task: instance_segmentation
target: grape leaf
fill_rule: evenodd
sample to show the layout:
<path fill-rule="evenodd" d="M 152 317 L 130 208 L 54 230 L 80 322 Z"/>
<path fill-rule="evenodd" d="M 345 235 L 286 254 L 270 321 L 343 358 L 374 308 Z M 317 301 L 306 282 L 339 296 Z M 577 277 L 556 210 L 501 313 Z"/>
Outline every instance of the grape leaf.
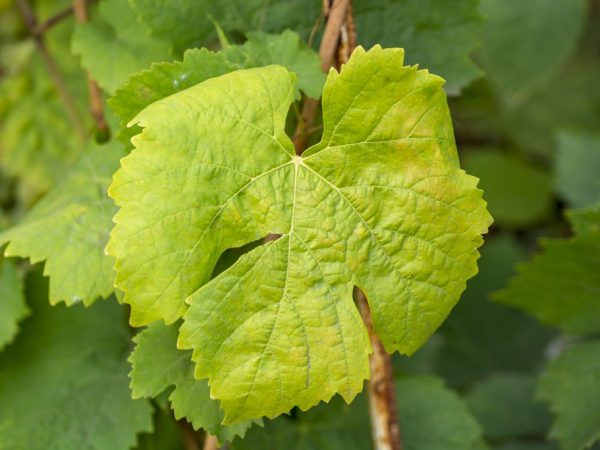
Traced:
<path fill-rule="evenodd" d="M 503 95 L 503 101 L 511 103 L 525 103 L 531 91 L 550 78 L 572 53 L 581 34 L 586 13 L 586 0 L 566 0 L 552 5 L 544 0 L 533 0 L 524 2 L 520 0 L 481 0 L 481 10 L 488 19 L 484 22 L 482 36 L 482 45 L 479 55 L 488 76 Z"/>
<path fill-rule="evenodd" d="M 478 10 L 478 0 L 463 0 L 451 2 L 436 0 L 354 0 L 353 4 L 356 23 L 357 38 L 362 45 L 369 47 L 378 43 L 388 47 L 401 46 L 405 48 L 408 56 L 407 63 L 419 65 L 443 76 L 449 82 L 445 89 L 451 94 L 458 94 L 462 88 L 479 76 L 481 72 L 469 56 L 479 44 L 479 36 L 482 18 Z"/>
<path fill-rule="evenodd" d="M 598 407 L 600 403 L 600 360 L 598 356 L 600 352 L 600 341 L 594 340 L 578 344 L 562 353 L 556 360 L 550 363 L 540 380 L 538 396 L 550 404 L 551 411 L 557 416 L 550 432 L 550 437 L 558 440 L 563 450 L 577 450 L 589 448 L 595 443 L 600 441 L 600 411 Z"/>
<path fill-rule="evenodd" d="M 145 129 L 133 141 L 136 149 L 124 159 L 108 191 L 119 207 L 107 251 L 116 257 L 116 284 L 124 293 L 124 301 L 131 305 L 131 324 L 138 326 L 160 319 L 170 324 L 181 317 L 190 303 L 179 339 L 180 348 L 193 348 L 197 378 L 208 378 L 212 397 L 221 400 L 226 423 L 280 414 L 297 405 L 305 409 L 340 392 L 348 402 L 356 395 L 368 373 L 369 338 L 350 294 L 356 284 L 368 295 L 376 330 L 389 352 L 413 353 L 441 323 L 464 289 L 466 279 L 476 274 L 477 249 L 490 221 L 475 180 L 459 169 L 451 123 L 441 79 L 412 67 L 403 67 L 403 50 L 374 48 L 368 52 L 359 47 L 341 73 L 330 71 L 323 95 L 324 139 L 298 157 L 283 128 L 295 91 L 295 75 L 278 66 L 236 71 L 210 80 L 150 105 L 133 120 Z M 283 236 L 243 255 L 233 266 L 206 284 L 222 251 L 257 240 L 271 233 Z"/>
<path fill-rule="evenodd" d="M 23 284 L 20 276 L 12 262 L 2 258 L 0 261 L 0 350 L 13 340 L 18 332 L 18 323 L 31 313 L 25 302 L 23 290 Z"/>
<path fill-rule="evenodd" d="M 146 400 L 131 400 L 127 384 L 127 355 L 129 344 L 128 330 L 123 319 L 124 310 L 114 300 L 96 303 L 89 311 L 80 306 L 67 309 L 64 305 L 49 307 L 47 300 L 47 281 L 37 274 L 27 282 L 27 299 L 33 310 L 32 318 L 26 320 L 17 340 L 0 354 L 0 449 L 5 450 L 24 449 L 31 450 L 104 449 L 125 450 L 135 444 L 137 433 L 151 430 L 151 407 Z"/>
<path fill-rule="evenodd" d="M 123 152 L 118 144 L 113 143 L 102 146 L 90 146 L 65 180 L 34 206 L 16 226 L 0 233 L 0 243 L 9 243 L 4 252 L 8 256 L 28 257 L 33 263 L 46 260 L 44 274 L 50 277 L 50 301 L 53 305 L 63 300 L 68 306 L 81 301 L 88 306 L 99 297 L 106 297 L 113 292 L 113 261 L 105 255 L 104 250 L 112 224 L 112 218 L 116 208 L 106 194 L 111 175 L 116 169 Z"/>
<path fill-rule="evenodd" d="M 161 323 L 154 323 L 134 337 L 136 347 L 129 359 L 132 366 L 130 374 L 133 398 L 150 398 L 158 396 L 164 391 L 174 386 L 169 398 L 176 420 L 185 417 L 196 429 L 203 428 L 222 441 L 230 441 L 237 436 L 243 437 L 252 422 L 246 422 L 229 426 L 220 425 L 225 415 L 217 401 L 210 398 L 208 385 L 206 380 L 196 380 L 193 375 L 194 369 L 191 359 L 191 351 L 181 351 L 176 349 L 177 333 L 177 328 L 173 326 L 168 327 Z"/>
<path fill-rule="evenodd" d="M 600 201 L 600 164 L 600 135 L 594 135 L 570 132 L 561 132 L 558 137 L 558 150 L 556 160 L 556 188 L 573 207 L 584 207 L 596 202 Z"/>
<path fill-rule="evenodd" d="M 320 60 L 318 54 L 302 42 L 298 34 L 289 29 L 280 34 L 269 34 L 261 32 L 254 32 L 248 33 L 246 42 L 242 45 L 226 47 L 223 51 L 225 58 L 238 69 L 258 67 L 274 64 L 282 65 L 298 76 L 298 88 L 308 96 L 316 99 L 320 98 L 325 81 L 325 75 L 322 71 Z"/>
<path fill-rule="evenodd" d="M 506 289 L 495 294 L 495 298 L 503 303 L 517 307 L 533 315 L 543 323 L 560 327 L 562 331 L 568 334 L 594 334 L 600 332 L 600 312 L 597 292 L 600 287 L 600 225 L 600 205 L 588 211 L 570 213 L 570 217 L 575 226 L 575 236 L 568 239 L 544 239 L 540 242 L 543 252 L 537 255 L 530 261 L 518 266 L 518 275 L 511 280 Z"/>
<path fill-rule="evenodd" d="M 466 398 L 466 402 L 470 410 L 483 428 L 485 437 L 491 439 L 527 438 L 534 436 L 543 437 L 550 426 L 551 416 L 543 404 L 534 402 L 534 396 L 538 381 L 532 375 L 510 373 L 496 375 L 477 384 L 469 393 Z"/>
<path fill-rule="evenodd" d="M 396 381 L 396 394 L 399 404 L 401 429 L 404 448 L 414 450 L 473 450 L 483 448 L 480 428 L 456 393 L 446 388 L 441 380 L 428 376 L 402 378 Z M 300 413 L 295 420 L 284 416 L 272 421 L 267 422 L 265 428 L 253 427 L 243 441 L 236 441 L 233 446 L 234 450 L 252 450 L 256 449 L 273 450 L 289 449 L 302 450 L 363 450 L 371 447 L 368 411 L 366 396 L 362 393 L 352 405 L 347 405 L 338 398 L 333 399 L 330 405 L 321 405 L 304 413 Z"/>
<path fill-rule="evenodd" d="M 279 35 L 273 35 L 259 32 L 249 33 L 247 43 L 237 46 L 230 46 L 218 54 L 205 49 L 194 49 L 186 51 L 182 61 L 154 64 L 148 69 L 131 76 L 127 82 L 115 92 L 108 102 L 111 108 L 121 120 L 121 125 L 125 126 L 144 108 L 155 101 L 186 89 L 205 80 L 242 68 L 250 68 L 279 63 L 299 76 L 298 87 L 308 95 L 315 98 L 319 98 L 324 82 L 325 76 L 322 72 L 318 56 L 315 52 L 301 42 L 297 34 L 289 30 Z M 123 131 L 120 136 L 128 139 L 139 131 L 139 127 L 132 132 Z"/>
<path fill-rule="evenodd" d="M 267 32 L 280 32 L 286 29 L 295 30 L 306 38 L 321 13 L 322 3 L 316 0 L 281 0 L 277 2 L 271 2 L 267 0 L 232 0 L 225 2 L 205 0 L 186 0 L 175 3 L 158 0 L 132 0 L 132 6 L 141 20 L 153 31 L 154 35 L 171 44 L 175 52 L 181 53 L 188 48 L 205 46 L 215 41 L 216 36 L 214 23 L 210 20 L 211 16 L 224 31 L 236 34 L 259 30 Z"/>
<path fill-rule="evenodd" d="M 525 162 L 518 158 L 489 149 L 474 149 L 466 153 L 462 161 L 465 170 L 480 178 L 480 186 L 486 194 L 489 209 L 495 220 L 495 224 L 509 228 L 523 227 L 540 221 L 547 217 L 552 210 L 553 202 L 551 177 L 542 170 Z"/>
<path fill-rule="evenodd" d="M 72 49 L 74 53 L 80 56 L 83 67 L 90 71 L 93 77 L 104 90 L 112 92 L 127 79 L 129 75 L 140 70 L 155 61 L 170 59 L 170 52 L 167 45 L 161 41 L 150 36 L 148 30 L 138 21 L 127 0 L 105 0 L 100 3 L 97 16 L 93 16 L 91 21 L 78 24 L 72 38 Z"/>

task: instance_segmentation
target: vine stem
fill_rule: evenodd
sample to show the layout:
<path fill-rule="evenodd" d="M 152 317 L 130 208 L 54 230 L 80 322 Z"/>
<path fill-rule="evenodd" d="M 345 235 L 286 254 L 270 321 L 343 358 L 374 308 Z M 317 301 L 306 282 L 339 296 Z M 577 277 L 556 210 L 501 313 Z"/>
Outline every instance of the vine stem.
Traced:
<path fill-rule="evenodd" d="M 355 296 L 358 308 L 367 329 L 373 350 L 369 358 L 370 366 L 370 380 L 368 384 L 369 410 L 373 443 L 375 450 L 402 450 L 400 431 L 396 404 L 394 380 L 390 355 L 386 351 L 381 341 L 375 333 L 367 297 L 359 289 L 355 289 Z M 356 46 L 356 31 L 353 17 L 351 0 L 324 0 L 323 12 L 327 20 L 319 51 L 323 71 L 327 72 L 333 67 L 338 69 L 347 62 Z M 306 97 L 294 137 L 294 143 L 297 155 L 301 155 L 306 148 L 310 131 L 314 129 L 314 121 L 320 102 Z"/>
<path fill-rule="evenodd" d="M 102 94 L 99 86 L 88 71 L 87 70 L 88 88 L 91 114 L 95 122 L 96 130 L 101 133 L 107 138 L 108 131 L 108 126 L 104 116 L 104 112 Z M 72 0 L 73 9 L 75 16 L 77 22 L 82 23 L 87 22 L 88 18 L 87 4 L 86 0 Z"/>
<path fill-rule="evenodd" d="M 402 450 L 399 422 L 398 419 L 391 359 L 374 330 L 368 302 L 363 292 L 356 288 L 355 296 L 361 315 L 368 331 L 373 350 L 370 356 L 370 379 L 368 385 L 369 409 L 373 442 L 375 450 Z"/>
<path fill-rule="evenodd" d="M 205 437 L 203 448 L 203 450 L 217 450 L 218 446 L 217 438 L 216 437 L 212 435 L 207 433 Z"/>
<path fill-rule="evenodd" d="M 201 450 L 200 445 L 198 441 L 196 432 L 190 423 L 183 419 L 176 421 L 180 429 L 183 440 L 185 450 Z M 216 450 L 216 445 L 214 448 L 208 447 L 208 449 L 212 450 Z M 207 438 L 205 441 L 204 450 L 207 450 L 206 443 Z"/>
<path fill-rule="evenodd" d="M 69 118 L 78 135 L 82 141 L 86 139 L 86 133 L 84 124 L 77 110 L 74 100 L 69 91 L 57 65 L 46 47 L 43 37 L 36 15 L 27 0 L 18 0 L 17 4 L 34 42 L 36 49 L 40 55 L 63 103 L 64 107 Z"/>

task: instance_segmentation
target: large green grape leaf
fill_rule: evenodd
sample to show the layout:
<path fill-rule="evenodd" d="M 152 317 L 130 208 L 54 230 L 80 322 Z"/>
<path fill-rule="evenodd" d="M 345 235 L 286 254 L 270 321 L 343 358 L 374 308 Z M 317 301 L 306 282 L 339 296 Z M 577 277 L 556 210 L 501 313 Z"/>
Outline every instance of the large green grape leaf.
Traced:
<path fill-rule="evenodd" d="M 22 282 L 21 277 L 13 263 L 3 258 L 0 261 L 0 350 L 14 339 L 18 332 L 18 323 L 31 313 L 25 302 Z"/>
<path fill-rule="evenodd" d="M 573 207 L 585 207 L 600 200 L 600 156 L 600 135 L 569 132 L 561 132 L 558 137 L 558 148 L 556 160 L 556 188 Z"/>
<path fill-rule="evenodd" d="M 318 0 L 282 0 L 275 2 L 268 0 L 231 0 L 226 2 L 210 0 L 183 0 L 175 3 L 162 0 L 132 0 L 132 6 L 141 20 L 153 31 L 154 35 L 171 44 L 175 51 L 181 53 L 187 48 L 206 46 L 216 40 L 215 26 L 211 18 L 217 21 L 224 31 L 235 34 L 251 31 L 280 32 L 286 29 L 295 30 L 306 38 L 321 14 L 322 3 Z"/>
<path fill-rule="evenodd" d="M 503 95 L 503 101 L 511 103 L 525 103 L 531 91 L 550 78 L 571 55 L 582 31 L 586 12 L 586 2 L 582 0 L 566 0 L 553 4 L 543 0 L 481 0 L 481 9 L 487 18 L 483 26 L 480 58 L 488 76 Z"/>
<path fill-rule="evenodd" d="M 562 450 L 580 450 L 589 448 L 595 443 L 600 441 L 600 386 L 600 341 L 594 340 L 578 344 L 566 350 L 554 361 L 550 363 L 540 380 L 538 396 L 549 403 L 552 411 L 557 417 L 550 432 L 550 437 L 559 440 Z"/>
<path fill-rule="evenodd" d="M 124 154 L 118 144 L 111 143 L 103 146 L 90 146 L 62 184 L 55 188 L 33 207 L 18 224 L 0 234 L 0 243 L 9 243 L 5 250 L 5 255 L 27 257 L 33 262 L 46 261 L 44 273 L 50 277 L 50 301 L 53 305 L 63 300 L 68 306 L 81 301 L 87 306 L 100 297 L 106 297 L 113 292 L 113 260 L 105 255 L 104 250 L 112 224 L 112 217 L 116 209 L 106 192 L 112 174 L 119 165 L 119 158 Z"/>
<path fill-rule="evenodd" d="M 477 420 L 483 427 L 485 437 L 491 440 L 496 440 L 521 438 L 525 439 L 534 437 L 543 438 L 550 426 L 551 417 L 544 404 L 534 401 L 534 397 L 537 385 L 537 378 L 529 374 L 508 373 L 495 375 L 477 384 L 467 395 L 466 402 L 470 410 Z"/>
<path fill-rule="evenodd" d="M 97 16 L 93 16 L 91 21 L 78 24 L 72 38 L 72 51 L 81 57 L 82 65 L 89 70 L 94 78 L 105 91 L 112 92 L 127 79 L 129 75 L 142 69 L 152 62 L 170 59 L 171 54 L 167 45 L 161 41 L 150 36 L 148 30 L 138 21 L 127 0 L 105 0 L 100 3 Z"/>
<path fill-rule="evenodd" d="M 506 304 L 517 307 L 533 315 L 541 322 L 560 327 L 566 334 L 594 334 L 600 332 L 600 300 L 597 294 L 600 287 L 600 205 L 587 211 L 571 212 L 570 216 L 575 228 L 575 236 L 568 239 L 545 239 L 540 242 L 543 252 L 537 255 L 530 261 L 518 266 L 518 275 L 511 280 L 506 288 L 495 295 L 496 299 Z"/>
<path fill-rule="evenodd" d="M 136 346 L 129 359 L 132 369 L 130 373 L 132 394 L 134 398 L 150 398 L 155 397 L 174 386 L 169 398 L 176 419 L 185 418 L 197 429 L 203 428 L 223 441 L 230 441 L 237 436 L 243 436 L 252 422 L 248 422 L 227 426 L 220 425 L 225 415 L 218 402 L 210 398 L 208 385 L 206 380 L 196 380 L 193 375 L 194 367 L 191 361 L 191 351 L 183 351 L 176 349 L 177 333 L 176 326 L 167 326 L 158 322 L 151 325 L 137 335 L 134 339 Z"/>
<path fill-rule="evenodd" d="M 466 279 L 476 274 L 477 249 L 491 220 L 474 179 L 460 170 L 441 78 L 403 65 L 403 50 L 374 48 L 368 52 L 359 47 L 341 73 L 330 71 L 323 95 L 324 139 L 298 157 L 283 127 L 295 92 L 295 75 L 278 66 L 236 71 L 205 82 L 148 106 L 133 121 L 145 129 L 133 139 L 136 149 L 124 159 L 108 192 L 120 207 L 107 249 L 116 259 L 116 286 L 124 291 L 124 301 L 131 305 L 131 324 L 138 326 L 160 319 L 172 324 L 192 305 L 185 317 L 178 345 L 193 349 L 197 378 L 208 378 L 212 397 L 222 401 L 226 423 L 279 414 L 298 404 L 303 410 L 339 392 L 348 402 L 359 392 L 368 373 L 369 339 L 351 295 L 354 284 L 363 289 L 368 296 L 376 330 L 389 352 L 413 353 L 439 326 L 464 289 Z M 271 233 L 282 236 L 245 254 L 230 268 L 207 283 L 222 251 L 251 242 Z"/>
<path fill-rule="evenodd" d="M 205 49 L 193 49 L 186 51 L 182 61 L 154 64 L 149 68 L 131 76 L 125 84 L 115 92 L 108 102 L 111 108 L 121 120 L 121 125 L 125 126 L 139 112 L 153 102 L 186 89 L 208 79 L 242 68 L 249 68 L 275 64 L 282 65 L 298 75 L 298 87 L 308 95 L 316 98 L 320 97 L 325 78 L 316 53 L 300 41 L 299 36 L 290 30 L 278 35 L 257 32 L 249 33 L 247 41 L 242 45 L 232 45 L 218 53 Z M 139 127 L 132 132 L 122 131 L 121 136 L 128 139 L 139 131 Z"/>
<path fill-rule="evenodd" d="M 87 311 L 80 305 L 68 309 L 63 305 L 49 307 L 47 300 L 47 281 L 37 274 L 27 282 L 27 299 L 33 310 L 33 316 L 26 320 L 16 342 L 0 353 L 0 449 L 55 450 L 85 449 L 96 450 L 126 450 L 135 444 L 137 433 L 151 430 L 151 407 L 146 400 L 131 400 L 127 382 L 127 354 L 129 350 L 129 333 L 123 317 L 125 312 L 114 300 L 96 303 Z"/>
<path fill-rule="evenodd" d="M 480 178 L 480 187 L 485 191 L 490 213 L 494 216 L 495 224 L 509 228 L 522 227 L 538 222 L 547 217 L 552 210 L 553 203 L 552 188 L 552 181 L 550 175 L 536 167 L 516 157 L 489 149 L 470 149 L 461 159 L 465 170 Z"/>
<path fill-rule="evenodd" d="M 479 44 L 479 35 L 482 17 L 478 10 L 478 0 L 463 0 L 448 2 L 441 0 L 354 0 L 353 3 L 358 41 L 365 46 L 369 47 L 378 43 L 387 47 L 402 46 L 407 50 L 408 63 L 419 65 L 443 76 L 449 82 L 445 89 L 452 94 L 456 94 L 465 86 L 479 76 L 481 72 L 469 56 Z"/>
<path fill-rule="evenodd" d="M 396 396 L 398 400 L 401 431 L 404 448 L 412 450 L 472 450 L 486 448 L 482 445 L 480 428 L 456 393 L 446 388 L 441 380 L 429 376 L 400 378 L 396 383 Z M 265 428 L 253 427 L 243 441 L 236 441 L 232 447 L 236 450 L 280 450 L 284 449 L 305 450 L 361 450 L 372 448 L 366 395 L 362 394 L 349 406 L 337 397 L 329 405 L 321 405 L 294 418 L 283 416 L 266 424 Z"/>

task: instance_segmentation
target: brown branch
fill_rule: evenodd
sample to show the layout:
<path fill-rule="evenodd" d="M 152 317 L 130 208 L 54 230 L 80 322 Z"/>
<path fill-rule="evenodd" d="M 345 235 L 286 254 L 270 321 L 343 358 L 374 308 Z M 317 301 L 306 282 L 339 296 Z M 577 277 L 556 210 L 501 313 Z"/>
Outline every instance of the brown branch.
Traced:
<path fill-rule="evenodd" d="M 370 356 L 370 380 L 368 384 L 369 410 L 370 414 L 373 445 L 376 450 L 402 450 L 400 431 L 397 412 L 394 383 L 391 360 L 382 343 L 375 333 L 367 299 L 362 291 L 356 289 L 355 294 L 360 313 L 367 328 L 374 352 Z"/>
<path fill-rule="evenodd" d="M 74 12 L 72 6 L 57 13 L 49 18 L 43 22 L 38 24 L 36 28 L 32 33 L 37 34 L 42 34 L 68 17 L 70 17 Z M 92 4 L 98 0 L 86 0 L 87 4 Z"/>
<path fill-rule="evenodd" d="M 103 140 L 107 140 L 109 131 L 107 123 L 104 116 L 104 111 L 102 95 L 100 88 L 88 70 L 87 72 L 89 97 L 90 103 L 90 111 L 96 125 L 96 131 L 103 136 Z M 76 21 L 80 23 L 85 23 L 88 19 L 87 4 L 86 0 L 73 0 L 73 10 L 75 14 Z"/>
<path fill-rule="evenodd" d="M 327 20 L 319 51 L 323 71 L 328 72 L 330 68 L 334 66 L 334 59 L 340 38 L 341 30 L 350 0 L 334 0 L 330 8 L 328 0 L 324 0 L 324 10 Z M 319 106 L 319 101 L 314 99 L 306 98 L 304 102 L 300 120 L 296 129 L 293 140 L 297 154 L 301 155 L 306 148 L 310 134 L 309 130 L 313 128 L 314 122 Z"/>
<path fill-rule="evenodd" d="M 194 429 L 190 423 L 183 419 L 177 421 L 184 443 L 185 450 L 201 450 L 196 431 Z"/>
<path fill-rule="evenodd" d="M 206 433 L 203 448 L 203 450 L 217 450 L 218 446 L 218 443 L 216 437 L 208 433 Z"/>
<path fill-rule="evenodd" d="M 17 3 L 22 16 L 34 42 L 34 44 L 41 57 L 61 99 L 69 119 L 82 141 L 86 139 L 86 133 L 84 124 L 77 110 L 74 100 L 69 91 L 57 65 L 46 47 L 42 34 L 38 32 L 38 21 L 33 10 L 27 0 L 18 0 Z"/>

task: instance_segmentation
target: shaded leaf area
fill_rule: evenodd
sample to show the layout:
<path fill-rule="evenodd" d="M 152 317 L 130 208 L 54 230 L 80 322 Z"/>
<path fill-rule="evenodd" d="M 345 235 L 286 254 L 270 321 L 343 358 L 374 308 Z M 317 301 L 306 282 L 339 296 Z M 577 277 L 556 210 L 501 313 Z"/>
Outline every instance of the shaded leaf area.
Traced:
<path fill-rule="evenodd" d="M 600 341 L 596 340 L 579 343 L 567 349 L 554 361 L 549 364 L 540 381 L 538 396 L 549 404 L 552 411 L 556 417 L 549 436 L 558 441 L 562 450 L 580 450 L 590 448 L 592 444 L 600 442 L 600 413 L 598 406 L 600 399 L 600 360 L 598 356 L 600 352 Z"/>
<path fill-rule="evenodd" d="M 441 336 L 441 344 L 436 354 L 435 369 L 445 376 L 452 387 L 466 388 L 499 372 L 515 371 L 528 372 L 538 369 L 543 365 L 545 349 L 555 332 L 537 324 L 535 320 L 520 312 L 492 302 L 489 297 L 492 292 L 502 287 L 513 274 L 515 264 L 526 259 L 523 250 L 512 236 L 505 234 L 489 237 L 481 251 L 482 257 L 479 263 L 479 274 L 468 283 L 468 287 L 461 300 L 439 332 Z"/>
<path fill-rule="evenodd" d="M 19 322 L 30 314 L 30 310 L 26 304 L 24 296 L 24 291 L 21 275 L 12 261 L 2 258 L 0 261 L 0 351 L 14 339 L 19 331 Z"/>
<path fill-rule="evenodd" d="M 206 380 L 196 380 L 193 375 L 194 366 L 191 360 L 191 351 L 182 351 L 177 349 L 176 344 L 178 332 L 177 326 L 173 325 L 168 327 L 161 323 L 154 323 L 137 335 L 134 339 L 136 346 L 129 360 L 132 365 L 132 369 L 130 373 L 132 394 L 133 398 L 154 398 L 165 392 L 170 392 L 169 401 L 176 419 L 184 418 L 192 424 L 196 430 L 201 428 L 218 437 L 220 441 L 230 441 L 237 436 L 243 437 L 247 430 L 251 426 L 251 422 L 242 423 L 230 426 L 221 425 L 225 414 L 221 408 L 218 401 L 210 398 L 209 387 Z"/>
<path fill-rule="evenodd" d="M 452 95 L 456 95 L 467 85 L 483 73 L 472 60 L 471 55 L 480 44 L 480 34 L 483 17 L 479 11 L 477 0 L 463 0 L 448 2 L 437 0 L 354 0 L 353 4 L 358 42 L 368 48 L 378 43 L 386 47 L 402 47 L 406 50 L 408 64 L 417 64 L 421 67 L 439 75 L 447 80 L 446 90 Z"/>
<path fill-rule="evenodd" d="M 564 131 L 558 135 L 558 151 L 556 159 L 555 180 L 556 189 L 573 207 L 580 208 L 600 201 L 600 154 L 600 135 L 569 132 Z"/>
<path fill-rule="evenodd" d="M 582 0 L 566 0 L 551 6 L 543 0 L 534 0 L 526 2 L 518 0 L 481 0 L 482 13 L 489 19 L 483 23 L 482 45 L 479 55 L 488 76 L 503 95 L 503 100 L 510 103 L 517 102 L 540 84 L 549 79 L 571 55 L 583 30 L 586 16 L 586 2 Z M 544 45 L 539 45 L 540 40 L 544 40 Z"/>
<path fill-rule="evenodd" d="M 400 420 L 404 447 L 416 450 L 464 450 L 485 448 L 481 438 L 481 429 L 468 411 L 465 405 L 454 392 L 446 388 L 441 380 L 430 376 L 400 378 L 396 382 L 396 394 L 401 406 Z M 275 450 L 285 449 L 304 450 L 312 449 L 327 450 L 362 450 L 371 447 L 369 426 L 368 407 L 365 395 L 362 394 L 349 406 L 336 396 L 329 404 L 316 407 L 305 413 L 297 412 L 290 416 L 267 422 L 264 428 L 254 427 L 243 441 L 236 441 L 232 447 L 236 450 L 252 450 L 256 449 Z"/>
<path fill-rule="evenodd" d="M 135 444 L 137 433 L 152 431 L 151 408 L 146 400 L 131 400 L 128 386 L 126 357 L 129 350 L 129 337 L 123 309 L 113 300 L 98 303 L 87 310 L 80 306 L 67 309 L 64 305 L 49 307 L 47 299 L 47 282 L 37 270 L 27 280 L 27 301 L 33 312 L 31 317 L 24 322 L 17 340 L 0 354 L 0 441 L 0 448 L 10 450 L 24 448 L 33 450 L 104 449 L 126 450 Z"/>
<path fill-rule="evenodd" d="M 466 402 L 471 412 L 481 425 L 485 438 L 503 448 L 507 446 L 535 446 L 545 445 L 544 438 L 550 427 L 552 418 L 545 405 L 534 399 L 537 386 L 537 376 L 514 373 L 506 373 L 495 375 L 475 385 L 466 396 Z"/>
<path fill-rule="evenodd" d="M 81 57 L 82 66 L 89 70 L 92 76 L 105 91 L 112 92 L 126 80 L 129 75 L 144 68 L 153 62 L 171 59 L 171 53 L 167 45 L 159 40 L 151 38 L 149 31 L 139 22 L 128 1 L 122 0 L 103 0 L 98 7 L 97 15 L 92 15 L 90 22 L 78 24 L 72 38 L 72 47 L 73 53 Z"/>
<path fill-rule="evenodd" d="M 319 17 L 323 4 L 318 0 L 286 0 L 275 2 L 264 0 L 235 0 L 226 2 L 185 0 L 174 3 L 157 0 L 132 0 L 132 5 L 141 21 L 158 37 L 172 46 L 175 52 L 180 54 L 188 48 L 205 46 L 215 42 L 217 37 L 215 26 L 211 18 L 226 32 L 235 37 L 239 37 L 249 31 L 281 32 L 287 29 L 295 30 L 306 39 Z"/>
<path fill-rule="evenodd" d="M 340 392 L 348 402 L 359 392 L 368 371 L 369 340 L 350 293 L 356 284 L 367 293 L 377 332 L 389 351 L 414 352 L 439 326 L 476 270 L 477 248 L 490 220 L 475 179 L 459 169 L 441 79 L 403 64 L 403 51 L 376 47 L 368 52 L 358 48 L 340 74 L 332 70 L 325 85 L 323 107 L 325 124 L 322 141 L 297 157 L 283 127 L 295 90 L 295 76 L 282 67 L 242 70 L 212 79 L 150 105 L 134 119 L 145 128 L 134 140 L 135 150 L 124 159 L 109 191 L 120 207 L 107 249 L 117 257 L 117 284 L 132 307 L 131 323 L 138 326 L 160 319 L 170 323 L 180 318 L 190 303 L 178 342 L 180 348 L 193 349 L 197 378 L 209 378 L 212 397 L 221 400 L 227 423 L 281 414 L 297 405 L 303 410 Z M 251 242 L 272 232 L 283 236 L 247 253 L 226 271 L 206 284 L 222 251 Z M 375 205 L 371 199 L 376 192 L 380 201 Z M 224 94 L 231 102 L 218 101 Z M 364 118 L 357 128 L 356 116 Z"/>
<path fill-rule="evenodd" d="M 548 218 L 553 208 L 554 198 L 552 192 L 552 180 L 549 174 L 542 169 L 528 163 L 522 159 L 497 150 L 489 149 L 466 149 L 462 160 L 465 170 L 480 178 L 480 187 L 485 191 L 485 198 L 496 225 L 506 228 L 522 228 Z"/>
<path fill-rule="evenodd" d="M 44 274 L 50 278 L 50 302 L 54 304 L 63 301 L 69 306 L 79 302 L 89 305 L 99 297 L 108 297 L 113 291 L 113 260 L 105 254 L 104 250 L 112 224 L 112 218 L 116 209 L 106 192 L 112 174 L 118 166 L 120 157 L 124 154 L 117 142 L 101 146 L 88 146 L 85 153 L 71 170 L 65 180 L 31 208 L 18 224 L 0 233 L 0 243 L 8 243 L 4 251 L 5 255 L 29 258 L 32 263 L 45 261 Z"/>
<path fill-rule="evenodd" d="M 565 334 L 582 335 L 594 335 L 600 331 L 600 299 L 597 295 L 600 289 L 600 279 L 597 275 L 600 271 L 600 205 L 578 212 L 571 212 L 570 217 L 575 233 L 573 237 L 565 239 L 543 239 L 540 243 L 542 250 L 530 261 L 518 266 L 518 275 L 511 280 L 506 288 L 494 295 L 498 301 L 521 309 L 534 316 L 543 323 L 559 327 Z"/>
<path fill-rule="evenodd" d="M 452 106 L 459 137 L 469 141 L 515 146 L 534 155 L 552 158 L 556 150 L 556 133 L 561 129 L 583 132 L 596 132 L 600 118 L 600 86 L 595 81 L 600 74 L 600 65 L 596 56 L 600 45 L 597 33 L 597 25 L 600 15 L 598 8 L 587 7 L 587 3 L 579 0 L 565 1 L 556 7 L 544 1 L 523 2 L 516 0 L 506 1 L 484 0 L 481 8 L 489 19 L 485 23 L 479 58 L 487 76 L 468 87 Z"/>
<path fill-rule="evenodd" d="M 300 40 L 299 36 L 290 30 L 278 35 L 257 32 L 249 33 L 247 41 L 242 45 L 230 46 L 218 53 L 205 49 L 194 49 L 186 51 L 182 61 L 153 64 L 150 68 L 132 75 L 125 84 L 116 91 L 109 101 L 109 105 L 121 121 L 122 128 L 127 126 L 134 117 L 147 106 L 156 101 L 182 91 L 208 79 L 240 69 L 279 64 L 298 75 L 298 88 L 310 96 L 316 98 L 320 97 L 325 80 L 325 76 L 322 72 L 317 54 Z M 132 130 L 121 130 L 120 135 L 121 139 L 126 141 L 139 132 L 139 127 L 134 126 Z"/>

